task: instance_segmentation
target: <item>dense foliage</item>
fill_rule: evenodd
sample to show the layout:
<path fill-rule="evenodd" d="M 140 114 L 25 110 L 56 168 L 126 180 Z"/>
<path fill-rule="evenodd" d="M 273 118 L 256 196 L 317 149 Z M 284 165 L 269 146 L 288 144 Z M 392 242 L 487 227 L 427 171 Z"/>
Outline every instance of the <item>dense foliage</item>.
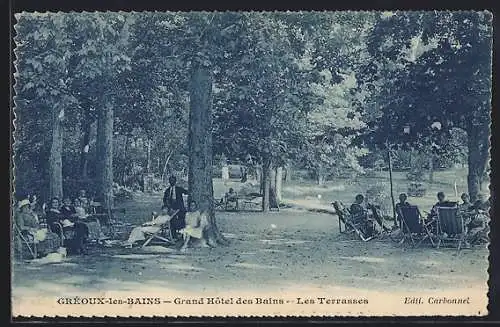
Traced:
<path fill-rule="evenodd" d="M 102 195 L 110 178 L 119 184 L 140 187 L 145 173 L 163 180 L 171 173 L 187 175 L 188 153 L 187 144 L 190 72 L 194 64 L 209 68 L 213 74 L 213 153 L 240 162 L 249 154 L 259 163 L 267 167 L 288 165 L 311 170 L 319 182 L 348 170 L 358 172 L 375 163 L 375 159 L 388 144 L 403 157 L 411 152 L 430 157 L 435 166 L 467 162 L 469 169 L 469 191 L 475 194 L 487 168 L 491 78 L 491 14 L 484 12 L 406 12 L 384 13 L 366 12 L 304 13 L 107 13 L 21 13 L 16 16 L 16 76 L 15 185 L 18 193 L 36 192 L 48 196 L 71 192 L 82 185 Z M 408 166 L 408 159 L 401 159 L 401 166 Z M 53 172 L 61 168 L 61 178 Z"/>

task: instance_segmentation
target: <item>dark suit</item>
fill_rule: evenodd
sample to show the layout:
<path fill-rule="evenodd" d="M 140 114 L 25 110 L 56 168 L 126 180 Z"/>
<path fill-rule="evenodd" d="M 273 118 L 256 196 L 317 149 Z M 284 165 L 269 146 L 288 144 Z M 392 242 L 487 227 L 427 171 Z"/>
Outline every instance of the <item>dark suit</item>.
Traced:
<path fill-rule="evenodd" d="M 166 189 L 164 194 L 163 201 L 163 207 L 161 208 L 166 208 L 170 210 L 180 210 L 177 214 L 171 221 L 171 226 L 174 231 L 177 231 L 185 227 L 185 221 L 186 209 L 185 204 L 183 198 L 183 194 L 188 194 L 187 190 L 183 188 L 178 186 L 174 186 L 175 200 L 172 196 L 172 185 Z"/>

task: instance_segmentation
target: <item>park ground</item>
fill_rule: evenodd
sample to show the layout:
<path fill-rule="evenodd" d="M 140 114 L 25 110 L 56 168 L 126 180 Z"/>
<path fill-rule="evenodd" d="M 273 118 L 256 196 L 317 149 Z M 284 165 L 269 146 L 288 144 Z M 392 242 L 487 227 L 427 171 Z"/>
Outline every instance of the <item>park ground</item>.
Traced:
<path fill-rule="evenodd" d="M 427 292 L 462 290 L 473 292 L 487 289 L 488 249 L 484 247 L 463 250 L 458 253 L 452 248 L 436 249 L 424 246 L 416 249 L 406 249 L 393 243 L 388 239 L 364 242 L 339 234 L 336 215 L 314 212 L 306 209 L 327 207 L 330 201 L 337 199 L 349 204 L 354 195 L 373 181 L 361 180 L 358 184 L 344 185 L 337 181 L 321 187 L 296 181 L 293 186 L 284 184 L 284 202 L 289 204 L 286 209 L 264 213 L 256 211 L 217 212 L 217 221 L 219 228 L 230 242 L 229 246 L 213 248 L 191 248 L 184 252 L 155 245 L 145 249 L 93 248 L 88 256 L 72 256 L 59 263 L 43 264 L 17 262 L 13 263 L 13 300 L 33 297 L 53 299 L 58 297 L 96 292 L 131 291 L 164 290 L 173 294 L 212 294 L 223 291 L 241 294 L 246 292 L 283 293 L 290 289 L 295 291 L 335 289 L 352 294 L 380 294 L 395 292 Z M 135 224 L 148 220 L 150 212 L 161 205 L 161 194 L 136 194 L 133 200 L 121 205 L 127 208 L 126 219 Z M 435 191 L 442 190 L 451 196 L 456 172 L 438 172 L 435 180 L 449 180 L 431 186 L 429 194 L 422 198 L 410 198 L 411 202 L 416 203 L 425 208 L 433 203 Z M 396 192 L 404 191 L 406 182 L 396 176 Z M 214 180 L 215 195 L 226 187 L 218 180 Z M 18 313 L 30 309 L 25 306 L 17 306 Z M 459 179 L 458 184 L 463 190 L 464 181 Z M 239 182 L 233 180 L 230 184 L 237 187 Z M 317 194 L 323 195 L 319 200 Z"/>

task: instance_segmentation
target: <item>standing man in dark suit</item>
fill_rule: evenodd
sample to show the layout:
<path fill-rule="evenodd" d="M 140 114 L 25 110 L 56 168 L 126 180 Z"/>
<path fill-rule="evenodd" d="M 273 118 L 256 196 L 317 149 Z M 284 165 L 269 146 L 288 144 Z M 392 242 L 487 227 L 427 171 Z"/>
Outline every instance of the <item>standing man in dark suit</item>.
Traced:
<path fill-rule="evenodd" d="M 176 186 L 176 177 L 172 175 L 169 179 L 170 186 L 166 189 L 163 199 L 163 204 L 162 209 L 168 209 L 169 212 L 176 210 L 180 210 L 175 217 L 171 219 L 171 227 L 174 235 L 177 235 L 178 230 L 184 228 L 186 224 L 185 221 L 186 210 L 184 201 L 183 194 L 188 194 L 188 191 L 182 187 Z"/>

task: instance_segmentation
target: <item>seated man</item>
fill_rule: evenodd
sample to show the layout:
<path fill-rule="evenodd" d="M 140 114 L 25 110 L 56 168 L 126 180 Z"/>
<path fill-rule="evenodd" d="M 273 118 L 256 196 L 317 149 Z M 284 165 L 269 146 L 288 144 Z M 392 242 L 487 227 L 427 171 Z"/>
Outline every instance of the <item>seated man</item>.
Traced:
<path fill-rule="evenodd" d="M 364 206 L 364 196 L 361 194 L 357 194 L 359 195 L 356 195 L 354 203 L 350 206 L 350 210 L 349 210 L 352 217 L 356 221 L 358 221 L 358 219 L 364 219 L 367 215 L 368 214 L 366 209 Z"/>
<path fill-rule="evenodd" d="M 206 211 L 199 211 L 196 203 L 193 199 L 190 203 L 190 211 L 186 215 L 186 227 L 179 231 L 184 239 L 184 243 L 180 251 L 185 251 L 189 243 L 192 238 L 200 240 L 204 240 L 203 235 L 204 230 L 208 224 L 208 217 Z M 206 241 L 204 241 L 202 245 L 207 246 Z"/>
<path fill-rule="evenodd" d="M 130 248 L 137 242 L 146 240 L 146 233 L 155 233 L 159 231 L 165 223 L 169 222 L 177 213 L 179 211 L 177 210 L 170 215 L 167 214 L 157 215 L 154 211 L 152 215 L 153 216 L 151 221 L 145 223 L 141 226 L 135 227 L 131 232 L 128 239 L 122 243 L 122 246 Z"/>
<path fill-rule="evenodd" d="M 351 216 L 350 218 L 353 223 L 361 227 L 362 231 L 365 236 L 371 236 L 374 232 L 373 228 L 373 224 L 371 224 L 371 219 L 369 218 L 368 211 L 364 204 L 364 197 L 361 193 L 355 196 L 355 202 L 351 206 L 349 211 Z"/>
<path fill-rule="evenodd" d="M 397 221 L 400 227 L 403 226 L 402 221 L 401 207 L 406 207 L 410 206 L 409 202 L 405 201 L 407 200 L 407 196 L 405 193 L 401 193 L 399 196 L 399 202 L 395 205 L 396 215 Z"/>
<path fill-rule="evenodd" d="M 433 223 L 430 225 L 432 233 L 433 232 L 435 232 L 437 227 L 436 221 L 437 215 L 437 208 L 441 206 L 446 206 L 447 202 L 445 199 L 446 198 L 444 192 L 438 192 L 437 195 L 438 202 L 434 204 L 431 210 L 426 218 L 426 223 Z"/>
<path fill-rule="evenodd" d="M 226 193 L 225 194 L 226 209 L 227 209 L 229 204 L 232 204 L 234 209 L 237 209 L 238 207 L 238 199 L 237 194 L 234 190 L 233 188 L 229 188 L 229 191 Z"/>

